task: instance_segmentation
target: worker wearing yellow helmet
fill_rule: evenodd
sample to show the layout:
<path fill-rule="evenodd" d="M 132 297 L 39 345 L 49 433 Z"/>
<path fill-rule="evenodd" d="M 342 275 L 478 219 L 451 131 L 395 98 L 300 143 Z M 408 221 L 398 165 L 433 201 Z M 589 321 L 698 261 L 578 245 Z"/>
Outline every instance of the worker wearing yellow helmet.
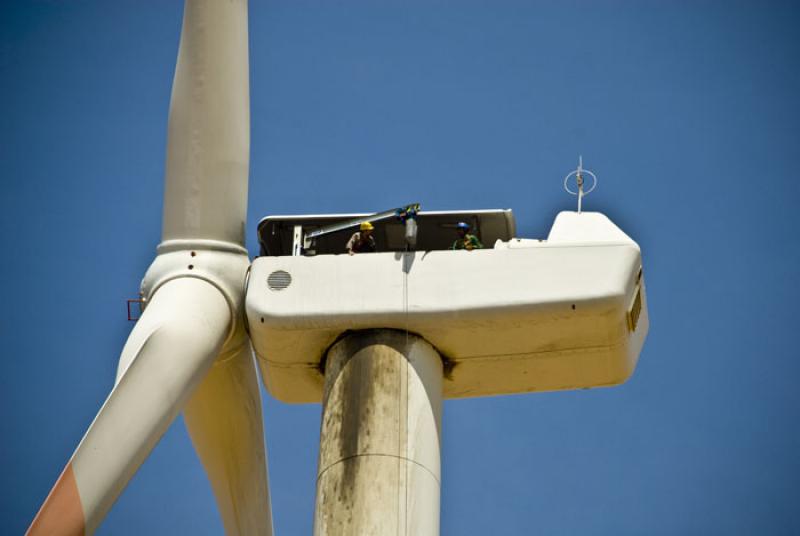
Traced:
<path fill-rule="evenodd" d="M 360 230 L 354 233 L 346 244 L 346 248 L 349 254 L 375 252 L 376 250 L 376 245 L 374 237 L 372 235 L 374 228 L 370 222 L 364 222 L 360 224 Z"/>

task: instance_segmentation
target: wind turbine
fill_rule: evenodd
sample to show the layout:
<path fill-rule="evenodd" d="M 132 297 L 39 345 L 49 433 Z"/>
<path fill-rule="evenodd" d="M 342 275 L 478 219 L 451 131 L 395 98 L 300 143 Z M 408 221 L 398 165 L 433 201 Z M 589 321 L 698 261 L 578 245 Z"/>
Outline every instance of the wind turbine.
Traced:
<path fill-rule="evenodd" d="M 639 246 L 602 214 L 582 211 L 583 173 L 595 178 L 581 163 L 574 174 L 577 182 L 578 212 L 560 212 L 546 240 L 517 239 L 511 210 L 428 212 L 405 211 L 405 221 L 381 225 L 383 253 L 350 257 L 330 249 L 349 226 L 384 215 L 323 215 L 264 218 L 258 228 L 263 254 L 251 264 L 244 246 L 249 148 L 247 1 L 187 0 L 170 110 L 163 232 L 157 256 L 141 283 L 146 306 L 121 355 L 116 384 L 31 526 L 30 534 L 91 534 L 175 416 L 183 409 L 191 438 L 209 475 L 227 534 L 270 534 L 272 529 L 260 403 L 251 339 L 266 386 L 275 397 L 286 402 L 323 403 L 314 534 L 439 534 L 441 399 L 607 386 L 623 383 L 634 371 L 649 326 Z M 457 224 L 468 219 L 490 248 L 474 251 L 445 251 Z"/>
<path fill-rule="evenodd" d="M 249 164 L 249 85 L 247 1 L 187 0 L 170 105 L 162 238 L 156 257 L 142 281 L 142 295 L 147 306 L 122 350 L 115 385 L 31 525 L 29 534 L 92 534 L 123 489 L 179 412 L 183 411 L 191 439 L 209 477 L 226 531 L 231 534 L 271 534 L 272 530 L 260 396 L 251 349 L 243 323 L 244 280 L 250 263 L 244 245 Z"/>

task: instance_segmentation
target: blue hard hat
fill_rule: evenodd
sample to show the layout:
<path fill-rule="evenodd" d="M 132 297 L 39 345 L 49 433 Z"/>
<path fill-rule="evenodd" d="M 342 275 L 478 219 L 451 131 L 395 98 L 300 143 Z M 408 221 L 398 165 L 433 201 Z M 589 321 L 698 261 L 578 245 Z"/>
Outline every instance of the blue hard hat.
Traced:
<path fill-rule="evenodd" d="M 467 230 L 470 229 L 470 225 L 464 222 L 460 222 L 457 224 L 457 228 L 459 229 L 463 229 Z"/>

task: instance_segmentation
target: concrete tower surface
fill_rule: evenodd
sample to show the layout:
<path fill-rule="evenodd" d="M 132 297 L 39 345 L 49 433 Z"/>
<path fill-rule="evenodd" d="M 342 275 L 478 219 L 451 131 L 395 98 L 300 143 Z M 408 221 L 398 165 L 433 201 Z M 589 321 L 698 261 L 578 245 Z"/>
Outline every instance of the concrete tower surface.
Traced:
<path fill-rule="evenodd" d="M 437 534 L 439 525 L 441 410 L 442 400 L 442 361 L 435 349 L 420 337 L 395 330 L 369 330 L 349 334 L 337 342 L 327 353 L 314 528 L 315 535 L 344 534 Z"/>

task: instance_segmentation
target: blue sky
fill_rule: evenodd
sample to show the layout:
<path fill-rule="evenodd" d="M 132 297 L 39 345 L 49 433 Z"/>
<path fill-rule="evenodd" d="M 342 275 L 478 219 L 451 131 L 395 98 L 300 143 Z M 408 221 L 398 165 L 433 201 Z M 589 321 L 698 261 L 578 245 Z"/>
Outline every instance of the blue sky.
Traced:
<path fill-rule="evenodd" d="M 790 2 L 515 2 L 505 1 L 309 2 L 252 1 L 250 8 L 252 138 L 248 248 L 256 254 L 255 223 L 266 214 L 376 211 L 417 200 L 427 209 L 513 208 L 520 236 L 545 237 L 556 212 L 575 206 L 560 184 L 580 153 L 601 182 L 584 207 L 604 212 L 641 244 L 652 328 L 633 379 L 618 388 L 453 401 L 443 407 L 442 534 L 797 534 L 800 530 L 800 443 L 796 312 L 800 242 L 796 237 L 800 124 L 800 6 Z M 166 122 L 182 12 L 180 1 L 33 1 L 0 4 L 0 231 L 3 245 L 0 383 L 0 532 L 18 534 L 27 526 L 113 384 L 117 358 L 132 325 L 126 321 L 125 299 L 134 297 L 160 237 Z M 179 418 L 107 516 L 99 534 L 220 534 L 222 529 L 209 486 Z M 264 407 L 276 533 L 307 534 L 311 531 L 320 407 L 285 405 L 265 395 Z"/>

